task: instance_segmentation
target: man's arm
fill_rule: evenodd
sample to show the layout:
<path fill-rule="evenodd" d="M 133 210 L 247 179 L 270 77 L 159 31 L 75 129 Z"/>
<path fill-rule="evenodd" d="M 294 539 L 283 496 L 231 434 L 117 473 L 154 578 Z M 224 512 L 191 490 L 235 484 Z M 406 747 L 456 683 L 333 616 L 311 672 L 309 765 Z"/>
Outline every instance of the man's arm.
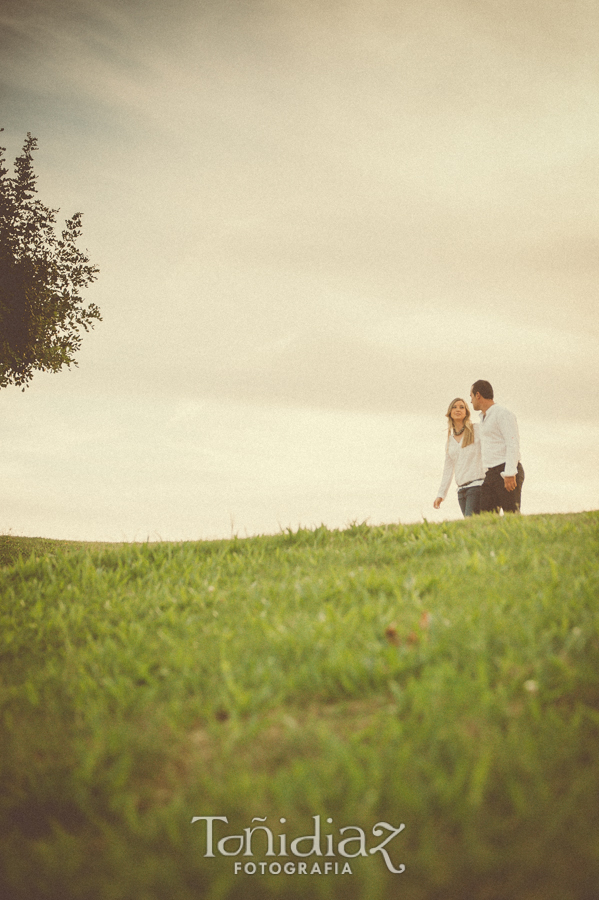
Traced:
<path fill-rule="evenodd" d="M 517 421 L 515 415 L 506 409 L 502 408 L 498 423 L 506 448 L 506 462 L 503 474 L 505 486 L 508 491 L 514 490 L 516 486 L 516 480 L 517 466 L 520 459 L 519 436 Z"/>

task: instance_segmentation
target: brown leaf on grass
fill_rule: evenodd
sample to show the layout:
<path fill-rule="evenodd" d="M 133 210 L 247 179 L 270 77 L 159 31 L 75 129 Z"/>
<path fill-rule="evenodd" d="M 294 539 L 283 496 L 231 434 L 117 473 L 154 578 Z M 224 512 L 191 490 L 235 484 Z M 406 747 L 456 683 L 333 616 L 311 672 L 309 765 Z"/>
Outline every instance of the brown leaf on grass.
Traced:
<path fill-rule="evenodd" d="M 385 635 L 389 643 L 395 646 L 399 646 L 401 642 L 395 622 L 387 627 L 385 631 Z"/>
<path fill-rule="evenodd" d="M 394 646 L 398 647 L 403 645 L 409 647 L 417 645 L 421 640 L 420 636 L 416 631 L 412 631 L 406 636 L 401 636 L 397 630 L 397 626 L 393 623 L 386 628 L 385 633 L 388 642 Z"/>
<path fill-rule="evenodd" d="M 424 611 L 421 615 L 419 622 L 420 629 L 426 629 L 429 627 L 431 618 L 429 611 Z"/>

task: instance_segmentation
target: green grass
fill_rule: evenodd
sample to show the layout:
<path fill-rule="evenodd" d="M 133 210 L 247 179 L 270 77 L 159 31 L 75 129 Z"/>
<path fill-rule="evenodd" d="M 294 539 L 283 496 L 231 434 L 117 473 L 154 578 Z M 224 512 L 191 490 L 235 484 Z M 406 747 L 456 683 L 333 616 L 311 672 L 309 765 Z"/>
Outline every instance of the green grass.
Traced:
<path fill-rule="evenodd" d="M 0 893 L 11 900 L 238 900 L 242 898 L 324 898 L 368 900 L 592 900 L 599 889 L 599 512 L 559 516 L 483 517 L 444 524 L 304 530 L 242 540 L 110 546 L 0 537 L 0 811 Z M 292 840 L 313 830 L 315 815 L 337 843 L 343 826 L 363 828 L 368 850 L 385 838 L 371 835 L 380 821 L 406 828 L 387 845 L 393 865 L 406 864 L 404 874 L 389 873 L 381 853 L 337 861 L 350 863 L 352 875 L 234 875 L 234 863 L 249 857 L 206 856 L 205 826 L 191 817 L 227 815 L 229 824 L 215 823 L 216 838 L 243 833 L 254 817 L 267 817 L 266 826 Z M 253 860 L 268 860 L 264 833 L 255 833 Z"/>

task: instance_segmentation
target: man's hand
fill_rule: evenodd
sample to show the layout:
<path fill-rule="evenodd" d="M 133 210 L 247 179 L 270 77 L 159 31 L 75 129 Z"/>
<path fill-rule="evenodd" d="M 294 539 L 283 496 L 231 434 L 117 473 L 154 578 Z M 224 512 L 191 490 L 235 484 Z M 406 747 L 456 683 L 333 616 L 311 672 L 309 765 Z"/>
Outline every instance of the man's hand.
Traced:
<path fill-rule="evenodd" d="M 437 497 L 434 502 L 433 504 L 434 508 L 438 510 L 443 500 L 443 498 L 439 497 Z"/>
<path fill-rule="evenodd" d="M 505 487 L 508 492 L 515 490 L 517 486 L 516 476 L 505 476 L 504 481 Z"/>

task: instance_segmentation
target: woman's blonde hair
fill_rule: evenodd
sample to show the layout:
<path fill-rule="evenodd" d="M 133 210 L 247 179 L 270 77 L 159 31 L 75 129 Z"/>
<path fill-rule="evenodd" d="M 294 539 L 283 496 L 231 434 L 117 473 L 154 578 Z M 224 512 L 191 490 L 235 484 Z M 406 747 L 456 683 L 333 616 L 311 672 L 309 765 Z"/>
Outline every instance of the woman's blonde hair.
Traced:
<path fill-rule="evenodd" d="M 474 442 L 474 431 L 473 424 L 471 420 L 471 416 L 470 409 L 467 402 L 460 397 L 456 397 L 450 402 L 446 415 L 448 422 L 448 439 L 452 436 L 453 430 L 453 421 L 451 417 L 451 412 L 455 404 L 458 402 L 464 403 L 466 414 L 464 421 L 465 429 L 461 444 L 462 448 L 466 447 Z"/>

